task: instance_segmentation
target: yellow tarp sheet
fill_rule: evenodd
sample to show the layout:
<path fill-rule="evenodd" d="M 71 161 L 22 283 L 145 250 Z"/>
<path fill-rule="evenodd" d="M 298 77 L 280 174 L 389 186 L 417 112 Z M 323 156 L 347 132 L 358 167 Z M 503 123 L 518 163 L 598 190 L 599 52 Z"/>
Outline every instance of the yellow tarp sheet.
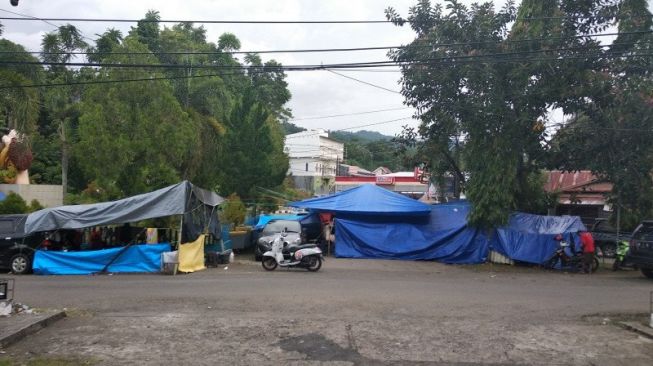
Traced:
<path fill-rule="evenodd" d="M 181 272 L 193 272 L 205 269 L 204 254 L 204 247 L 206 235 L 201 235 L 193 242 L 182 244 L 180 245 L 178 257 L 179 261 L 179 266 L 178 270 Z"/>

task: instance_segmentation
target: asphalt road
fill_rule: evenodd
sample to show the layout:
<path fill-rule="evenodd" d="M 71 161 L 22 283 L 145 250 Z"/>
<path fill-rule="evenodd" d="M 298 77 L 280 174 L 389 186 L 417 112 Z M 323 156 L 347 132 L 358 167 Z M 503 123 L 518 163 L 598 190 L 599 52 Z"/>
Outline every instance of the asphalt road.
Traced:
<path fill-rule="evenodd" d="M 650 293 L 653 283 L 636 272 L 603 272 L 593 275 L 567 274 L 495 265 L 471 266 L 450 266 L 429 262 L 411 262 L 329 259 L 318 274 L 300 270 L 264 272 L 257 263 L 243 262 L 187 275 L 134 275 L 49 277 L 29 276 L 17 277 L 16 299 L 33 307 L 67 309 L 70 317 L 9 348 L 5 357 L 16 360 L 54 357 L 106 364 L 227 364 L 231 365 L 276 364 L 310 365 L 317 364 L 350 365 L 384 364 L 409 365 L 489 364 L 528 365 L 653 365 L 653 341 L 618 327 L 615 322 L 622 319 L 642 320 L 648 311 Z"/>

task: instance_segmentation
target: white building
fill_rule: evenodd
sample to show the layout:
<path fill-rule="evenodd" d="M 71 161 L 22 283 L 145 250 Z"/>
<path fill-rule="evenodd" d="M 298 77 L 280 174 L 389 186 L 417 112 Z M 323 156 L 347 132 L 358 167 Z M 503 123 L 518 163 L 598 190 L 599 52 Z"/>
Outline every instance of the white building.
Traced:
<path fill-rule="evenodd" d="M 333 191 L 338 163 L 343 161 L 344 155 L 344 144 L 328 138 L 328 132 L 322 129 L 310 130 L 288 135 L 285 138 L 285 144 L 284 151 L 288 154 L 290 162 L 290 168 L 288 174 L 292 176 L 296 187 L 305 190 L 314 194 L 327 194 Z"/>

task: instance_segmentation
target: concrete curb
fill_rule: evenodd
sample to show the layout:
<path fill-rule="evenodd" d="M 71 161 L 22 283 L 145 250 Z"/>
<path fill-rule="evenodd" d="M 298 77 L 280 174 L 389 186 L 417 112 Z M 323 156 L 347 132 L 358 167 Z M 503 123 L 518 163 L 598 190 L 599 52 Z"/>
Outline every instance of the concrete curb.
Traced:
<path fill-rule="evenodd" d="M 637 322 L 620 322 L 619 325 L 624 328 L 626 329 L 637 333 L 648 338 L 653 339 L 653 328 L 648 327 Z"/>
<path fill-rule="evenodd" d="M 6 336 L 0 338 L 0 349 L 5 348 L 13 344 L 30 335 L 35 333 L 53 323 L 67 316 L 64 311 L 59 311 L 37 321 L 22 328 L 13 333 Z"/>

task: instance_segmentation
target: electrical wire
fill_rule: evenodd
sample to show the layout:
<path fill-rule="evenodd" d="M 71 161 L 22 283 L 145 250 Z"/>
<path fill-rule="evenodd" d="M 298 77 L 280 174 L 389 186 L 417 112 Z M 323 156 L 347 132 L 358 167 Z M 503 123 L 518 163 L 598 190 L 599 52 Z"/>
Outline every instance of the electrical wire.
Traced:
<path fill-rule="evenodd" d="M 442 63 L 459 60 L 463 62 L 467 60 L 477 61 L 481 59 L 506 55 L 516 55 L 522 53 L 532 53 L 528 51 L 521 52 L 460 56 L 448 56 L 436 58 L 394 61 L 390 60 L 384 61 L 361 62 L 330 64 L 283 65 L 271 67 L 266 67 L 239 65 L 213 65 L 199 64 L 195 65 L 185 64 L 152 64 L 114 63 L 62 62 L 38 61 L 0 61 L 0 65 L 27 65 L 50 66 L 87 67 L 126 68 L 150 68 L 187 69 L 191 67 L 195 69 L 225 69 L 248 70 L 270 72 L 324 70 L 346 68 L 389 67 L 412 65 L 426 65 L 434 63 Z M 590 57 L 647 57 L 653 55 L 649 53 L 627 54 L 609 52 L 604 54 L 562 55 L 552 58 L 517 58 L 486 60 L 480 60 L 484 63 L 506 62 L 543 61 L 562 61 L 574 59 L 586 59 Z M 547 50 L 542 52 L 552 52 L 556 50 Z"/>
<path fill-rule="evenodd" d="M 352 77 L 342 74 L 332 70 L 326 70 L 329 72 L 342 77 L 373 87 L 379 89 L 393 93 L 400 94 L 401 94 L 401 92 L 394 90 L 375 84 L 365 81 Z"/>
<path fill-rule="evenodd" d="M 41 17 L 37 19 L 9 17 L 0 17 L 0 20 L 16 20 L 20 21 L 31 20 L 70 22 L 93 22 L 116 23 L 185 23 L 212 24 L 396 24 L 411 24 L 412 20 L 400 18 L 396 21 L 390 20 L 197 20 L 169 19 L 132 19 L 110 18 L 67 18 Z M 528 17 L 520 18 L 515 20 L 521 21 L 544 20 L 577 20 L 581 19 L 592 20 L 599 20 L 603 19 L 608 20 L 624 16 L 634 19 L 649 19 L 652 17 L 643 15 L 639 16 L 633 16 L 630 14 L 611 14 L 602 16 L 560 16 Z"/>
<path fill-rule="evenodd" d="M 24 19 L 39 20 L 57 29 L 57 31 L 60 27 L 60 25 L 55 24 L 45 19 L 33 16 L 12 11 L 4 9 L 0 9 L 0 11 L 1 11 L 24 17 L 26 17 L 22 19 Z M 80 32 L 81 36 L 86 39 L 94 42 L 98 40 L 90 38 L 83 35 L 80 30 Z"/>
<path fill-rule="evenodd" d="M 295 118 L 288 121 L 290 122 L 309 120 L 315 120 L 331 118 L 349 116 L 368 114 L 383 112 L 410 109 L 410 107 L 402 107 L 400 108 L 394 108 L 374 110 L 369 111 L 357 112 L 342 114 L 331 115 L 311 117 L 307 117 Z"/>
<path fill-rule="evenodd" d="M 581 35 L 565 37 L 557 37 L 537 38 L 513 40 L 508 39 L 504 40 L 451 43 L 429 43 L 425 40 L 428 44 L 423 45 L 412 43 L 408 45 L 341 48 L 307 49 L 265 50 L 239 51 L 186 51 L 164 52 L 131 52 L 127 51 L 105 52 L 80 51 L 66 52 L 19 51 L 0 51 L 0 54 L 16 54 L 23 53 L 49 55 L 60 55 L 64 54 L 81 55 L 95 54 L 102 55 L 204 55 L 227 54 L 249 54 L 253 53 L 257 54 L 278 53 L 311 53 L 334 52 L 348 52 L 378 50 L 384 50 L 408 48 L 431 48 L 448 47 L 469 46 L 481 44 L 514 43 L 534 42 L 538 41 L 571 39 L 593 37 L 600 37 L 626 35 L 645 34 L 653 33 L 653 31 L 635 31 L 631 32 L 609 33 Z M 606 45 L 584 46 L 581 48 L 598 48 L 609 47 L 617 44 Z M 414 40 L 419 43 L 422 40 Z"/>

